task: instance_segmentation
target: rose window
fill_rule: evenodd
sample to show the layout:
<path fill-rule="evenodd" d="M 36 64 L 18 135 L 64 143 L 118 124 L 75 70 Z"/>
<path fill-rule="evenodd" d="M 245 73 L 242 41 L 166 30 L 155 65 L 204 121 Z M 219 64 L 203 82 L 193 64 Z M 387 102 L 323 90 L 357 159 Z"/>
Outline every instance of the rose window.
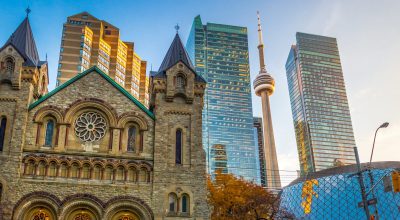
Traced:
<path fill-rule="evenodd" d="M 107 125 L 105 120 L 100 114 L 93 112 L 87 112 L 82 114 L 76 119 L 75 126 L 75 132 L 76 136 L 80 138 L 82 141 L 87 142 L 91 142 L 100 140 L 105 134 Z"/>

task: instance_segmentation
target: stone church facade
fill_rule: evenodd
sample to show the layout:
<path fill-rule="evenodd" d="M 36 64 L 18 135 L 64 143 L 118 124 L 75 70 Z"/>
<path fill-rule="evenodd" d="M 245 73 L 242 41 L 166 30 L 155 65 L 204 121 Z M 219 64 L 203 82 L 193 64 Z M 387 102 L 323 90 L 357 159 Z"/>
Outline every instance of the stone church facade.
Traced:
<path fill-rule="evenodd" d="M 209 219 L 209 209 L 207 202 L 205 153 L 202 148 L 202 112 L 205 81 L 195 73 L 194 68 L 177 33 L 159 70 L 151 75 L 151 111 L 145 107 L 108 76 L 95 66 L 80 74 L 48 93 L 47 89 L 48 81 L 47 62 L 39 60 L 28 17 L 27 17 L 0 50 L 0 219 L 31 220 L 98 220 L 205 219 Z"/>

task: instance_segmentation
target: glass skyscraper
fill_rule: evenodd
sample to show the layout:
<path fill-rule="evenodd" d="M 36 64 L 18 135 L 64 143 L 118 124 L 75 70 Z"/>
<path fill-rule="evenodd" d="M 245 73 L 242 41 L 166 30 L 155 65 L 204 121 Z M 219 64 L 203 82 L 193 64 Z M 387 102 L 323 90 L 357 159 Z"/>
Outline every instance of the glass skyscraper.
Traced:
<path fill-rule="evenodd" d="M 336 166 L 355 163 L 355 157 L 353 149 L 355 142 L 347 97 L 336 38 L 334 38 L 302 33 L 296 33 L 296 45 L 292 45 L 286 64 L 286 71 L 296 137 L 300 166 L 302 174 L 317 171 Z"/>
<path fill-rule="evenodd" d="M 236 26 L 208 23 L 204 26 L 199 15 L 194 20 L 192 28 L 186 46 L 190 56 L 195 65 L 196 70 L 207 82 L 207 87 L 204 100 L 203 121 L 203 146 L 207 154 L 207 158 L 208 172 L 212 175 L 215 171 L 216 164 L 213 158 L 216 158 L 212 149 L 213 146 L 221 145 L 225 146 L 227 160 L 227 171 L 236 175 L 260 184 L 260 171 L 258 149 L 254 141 L 250 77 L 248 43 L 247 28 Z"/>

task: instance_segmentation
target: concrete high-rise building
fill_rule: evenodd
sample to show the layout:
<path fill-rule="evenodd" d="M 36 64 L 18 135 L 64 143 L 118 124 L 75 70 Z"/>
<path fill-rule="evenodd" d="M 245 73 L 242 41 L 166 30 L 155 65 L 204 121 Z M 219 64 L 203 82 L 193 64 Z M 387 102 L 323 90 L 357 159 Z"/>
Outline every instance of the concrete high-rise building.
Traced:
<path fill-rule="evenodd" d="M 224 145 L 227 156 L 227 168 L 229 172 L 260 184 L 260 176 L 258 154 L 258 150 L 254 142 L 253 122 L 250 77 L 248 43 L 247 28 L 235 26 L 211 23 L 203 24 L 199 15 L 194 20 L 192 28 L 186 45 L 189 54 L 195 65 L 195 69 L 207 82 L 207 87 L 204 101 L 203 118 L 203 146 L 207 154 L 208 170 L 210 174 L 214 173 L 216 168 L 210 161 L 213 157 L 211 148 L 215 145 Z"/>
<path fill-rule="evenodd" d="M 266 179 L 265 154 L 264 150 L 263 133 L 263 127 L 262 118 L 258 117 L 254 117 L 253 119 L 254 123 L 254 134 L 255 142 L 258 148 L 259 157 L 260 165 L 260 169 L 261 185 L 264 187 L 266 187 Z"/>
<path fill-rule="evenodd" d="M 353 149 L 355 142 L 349 108 L 337 42 L 335 38 L 302 33 L 296 33 L 296 45 L 292 45 L 286 64 L 286 70 L 296 136 L 300 165 L 302 174 L 318 171 L 335 166 L 338 164 L 350 164 L 355 163 L 355 157 Z"/>
<path fill-rule="evenodd" d="M 253 83 L 255 92 L 257 96 L 261 96 L 262 105 L 263 123 L 263 139 L 264 151 L 266 179 L 266 187 L 270 189 L 277 189 L 281 188 L 281 184 L 275 144 L 273 130 L 269 96 L 272 95 L 275 89 L 275 82 L 271 75 L 267 71 L 266 66 L 264 60 L 264 48 L 261 25 L 260 17 L 257 11 L 258 21 L 258 35 L 259 43 L 258 47 L 260 64 L 260 71 Z"/>
<path fill-rule="evenodd" d="M 120 38 L 120 30 L 106 21 L 97 19 L 86 11 L 78 14 L 68 17 L 66 23 L 64 23 L 63 28 L 56 85 L 59 86 L 76 75 L 95 65 L 119 84 L 132 94 L 135 98 L 139 99 L 140 82 L 141 72 L 146 72 L 146 65 L 142 65 L 142 61 L 139 55 L 134 51 L 134 43 L 130 42 L 123 42 Z M 144 74 L 143 78 L 146 78 L 146 74 Z"/>

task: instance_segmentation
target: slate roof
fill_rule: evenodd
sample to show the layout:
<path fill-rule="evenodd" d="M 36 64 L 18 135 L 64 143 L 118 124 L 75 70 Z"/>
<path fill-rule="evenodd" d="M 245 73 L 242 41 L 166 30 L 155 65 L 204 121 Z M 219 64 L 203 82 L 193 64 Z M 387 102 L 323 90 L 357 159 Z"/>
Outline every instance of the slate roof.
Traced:
<path fill-rule="evenodd" d="M 9 38 L 5 44 L 2 49 L 8 46 L 8 45 L 12 45 L 21 55 L 25 60 L 24 66 L 38 66 L 44 63 L 40 63 L 40 61 L 37 49 L 35 42 L 30 24 L 28 17 L 26 17 L 23 21 Z"/>
<path fill-rule="evenodd" d="M 177 33 L 167 52 L 161 65 L 158 71 L 157 72 L 153 72 L 152 71 L 151 76 L 156 77 L 165 77 L 165 74 L 167 70 L 176 64 L 180 61 L 182 62 L 195 73 L 196 77 L 195 78 L 197 81 L 206 82 L 202 77 L 195 72 L 195 68 L 192 63 L 186 50 L 183 45 L 178 33 Z"/>

